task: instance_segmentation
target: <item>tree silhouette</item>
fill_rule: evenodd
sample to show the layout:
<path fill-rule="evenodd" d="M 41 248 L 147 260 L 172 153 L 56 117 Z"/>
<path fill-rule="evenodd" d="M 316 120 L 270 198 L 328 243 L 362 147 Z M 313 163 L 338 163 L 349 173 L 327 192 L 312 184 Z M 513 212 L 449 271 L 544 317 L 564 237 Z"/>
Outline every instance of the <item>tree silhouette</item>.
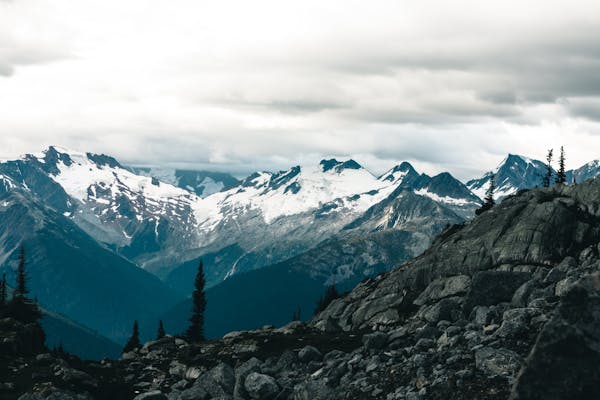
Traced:
<path fill-rule="evenodd" d="M 0 307 L 2 307 L 6 305 L 7 299 L 7 292 L 6 275 L 7 274 L 3 273 L 2 279 L 0 282 Z"/>
<path fill-rule="evenodd" d="M 560 184 L 565 184 L 566 182 L 565 161 L 565 155 L 564 148 L 562 145 L 560 149 L 559 164 L 559 168 L 556 175 L 555 182 L 555 183 Z"/>
<path fill-rule="evenodd" d="M 494 196 L 496 187 L 495 184 L 495 174 L 492 172 L 490 172 L 490 180 L 488 189 L 486 191 L 486 195 L 484 199 L 484 202 L 481 207 L 476 210 L 474 214 L 479 215 L 488 210 L 492 208 L 495 204 Z"/>
<path fill-rule="evenodd" d="M 24 298 L 28 292 L 26 281 L 27 281 L 27 275 L 25 269 L 25 250 L 22 244 L 20 248 L 19 261 L 17 271 L 16 284 L 16 288 L 13 294 L 13 298 L 22 297 Z"/>
<path fill-rule="evenodd" d="M 137 348 L 141 346 L 139 338 L 139 329 L 138 322 L 139 321 L 135 320 L 133 326 L 133 331 L 131 336 L 127 342 L 123 350 L 123 353 L 126 353 L 132 351 Z"/>
<path fill-rule="evenodd" d="M 334 300 L 340 297 L 340 295 L 336 289 L 335 284 L 327 287 L 323 296 L 321 296 L 317 303 L 317 306 L 314 313 L 316 315 L 322 311 Z"/>
<path fill-rule="evenodd" d="M 159 323 L 157 333 L 157 340 L 162 338 L 166 335 L 162 320 L 159 320 Z"/>
<path fill-rule="evenodd" d="M 10 317 L 22 322 L 27 323 L 34 322 L 41 318 L 42 314 L 37 304 L 26 296 L 28 292 L 27 285 L 27 276 L 25 267 L 26 263 L 24 246 L 21 246 L 20 249 L 16 281 L 16 288 L 10 301 L 6 302 L 0 314 L 1 317 Z M 6 298 L 6 287 L 5 278 L 3 278 L 3 284 L 4 298 Z"/>
<path fill-rule="evenodd" d="M 206 307 L 206 302 L 204 288 L 205 290 L 205 279 L 203 269 L 203 261 L 200 260 L 195 282 L 195 288 L 192 295 L 193 308 L 191 317 L 190 318 L 190 324 L 185 334 L 188 340 L 192 342 L 199 342 L 204 340 L 204 314 Z"/>
<path fill-rule="evenodd" d="M 551 183 L 551 179 L 553 174 L 552 165 L 553 153 L 553 149 L 549 149 L 546 158 L 547 163 L 546 166 L 546 172 L 544 176 L 543 175 L 542 186 L 548 188 L 549 187 Z"/>

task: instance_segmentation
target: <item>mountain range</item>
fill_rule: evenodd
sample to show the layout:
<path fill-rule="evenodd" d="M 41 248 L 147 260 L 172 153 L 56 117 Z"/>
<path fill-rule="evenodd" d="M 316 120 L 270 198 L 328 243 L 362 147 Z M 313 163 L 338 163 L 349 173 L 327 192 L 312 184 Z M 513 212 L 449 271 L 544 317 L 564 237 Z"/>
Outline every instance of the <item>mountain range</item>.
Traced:
<path fill-rule="evenodd" d="M 0 164 L 0 269 L 6 271 L 9 281 L 13 279 L 18 245 L 26 245 L 32 292 L 44 307 L 121 344 L 128 335 L 133 319 L 138 319 L 146 338 L 153 334 L 159 317 L 165 319 L 167 329 L 180 330 L 185 323 L 189 307 L 188 297 L 200 257 L 204 261 L 209 303 L 207 319 L 209 335 L 218 336 L 230 330 L 255 328 L 264 324 L 285 322 L 298 306 L 307 318 L 312 313 L 312 306 L 327 284 L 349 289 L 365 278 L 389 269 L 420 254 L 447 227 L 471 219 L 489 183 L 489 174 L 464 184 L 446 172 L 432 177 L 418 172 L 406 161 L 377 177 L 354 160 L 326 159 L 316 165 L 298 166 L 279 172 L 257 172 L 240 181 L 228 174 L 125 166 L 111 156 L 84 153 L 53 146 L 38 154 L 31 154 Z M 537 186 L 544 163 L 510 154 L 495 171 L 499 199 L 521 190 Z M 581 181 L 600 173 L 598 161 L 568 172 L 569 180 Z M 259 316 L 256 309 L 269 304 L 273 311 Z"/>

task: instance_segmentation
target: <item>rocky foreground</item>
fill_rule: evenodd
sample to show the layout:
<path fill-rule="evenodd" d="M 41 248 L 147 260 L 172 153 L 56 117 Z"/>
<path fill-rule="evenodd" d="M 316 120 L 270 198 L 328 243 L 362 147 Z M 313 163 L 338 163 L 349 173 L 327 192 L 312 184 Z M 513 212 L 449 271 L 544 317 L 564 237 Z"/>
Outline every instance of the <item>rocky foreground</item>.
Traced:
<path fill-rule="evenodd" d="M 401 267 L 363 283 L 307 323 L 295 322 L 278 330 L 271 327 L 249 332 L 232 332 L 221 339 L 197 345 L 170 336 L 144 345 L 140 350 L 124 354 L 121 359 L 87 363 L 65 355 L 47 353 L 35 347 L 36 327 L 23 325 L 11 320 L 0 320 L 0 399 L 131 399 L 144 400 L 241 399 L 292 399 L 296 400 L 351 399 L 600 399 L 600 179 L 578 185 L 527 191 L 511 197 L 465 226 L 449 227 L 423 255 Z"/>

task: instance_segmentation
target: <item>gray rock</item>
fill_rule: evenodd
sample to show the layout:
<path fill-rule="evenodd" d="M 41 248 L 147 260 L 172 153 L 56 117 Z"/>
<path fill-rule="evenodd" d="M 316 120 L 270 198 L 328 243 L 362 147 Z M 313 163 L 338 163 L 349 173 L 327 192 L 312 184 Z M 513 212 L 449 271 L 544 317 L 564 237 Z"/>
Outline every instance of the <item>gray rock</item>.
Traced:
<path fill-rule="evenodd" d="M 20 396 L 17 400 L 92 400 L 91 396 L 87 394 L 78 394 L 68 391 L 51 387 L 49 388 L 44 388 L 42 392 L 26 393 Z"/>
<path fill-rule="evenodd" d="M 500 327 L 496 332 L 496 335 L 503 337 L 517 337 L 523 335 L 530 329 L 529 323 L 532 317 L 537 315 L 541 312 L 535 308 L 515 308 L 505 312 L 503 316 L 503 321 Z"/>
<path fill-rule="evenodd" d="M 326 380 L 311 380 L 297 384 L 294 388 L 291 398 L 294 400 L 329 400 L 333 398 L 333 389 L 327 385 Z"/>
<path fill-rule="evenodd" d="M 436 323 L 441 320 L 455 321 L 462 316 L 461 307 L 462 303 L 462 299 L 457 297 L 450 298 L 445 298 L 435 304 L 422 308 L 417 315 L 422 319 L 431 323 Z"/>
<path fill-rule="evenodd" d="M 184 374 L 184 378 L 190 380 L 194 380 L 198 378 L 202 373 L 202 370 L 196 367 L 191 367 L 187 368 Z"/>
<path fill-rule="evenodd" d="M 567 272 L 577 267 L 578 265 L 577 261 L 574 257 L 568 256 L 561 261 L 557 267 L 560 271 L 565 272 Z"/>
<path fill-rule="evenodd" d="M 512 376 L 517 372 L 521 365 L 521 359 L 518 354 L 510 350 L 501 348 L 500 349 L 496 349 L 488 347 L 483 347 L 475 352 L 475 360 L 476 368 L 490 375 L 505 375 Z"/>
<path fill-rule="evenodd" d="M 501 271 L 481 271 L 474 275 L 471 285 L 471 289 L 468 294 L 465 305 L 466 312 L 470 312 L 476 305 L 485 306 L 494 305 L 506 301 L 510 301 L 517 289 L 531 277 L 530 273 Z"/>
<path fill-rule="evenodd" d="M 211 395 L 202 387 L 198 385 L 193 385 L 191 388 L 183 390 L 178 396 L 178 400 L 207 400 L 211 398 Z"/>
<path fill-rule="evenodd" d="M 209 371 L 201 375 L 196 380 L 192 388 L 201 389 L 207 393 L 212 397 L 231 397 L 234 391 L 235 379 L 234 373 L 231 367 L 225 363 L 221 363 Z"/>
<path fill-rule="evenodd" d="M 312 346 L 307 346 L 303 348 L 298 352 L 298 358 L 301 362 L 306 363 L 308 363 L 312 361 L 321 361 L 323 356 L 322 355 L 320 351 L 316 348 Z"/>
<path fill-rule="evenodd" d="M 252 399 L 261 400 L 266 400 L 273 399 L 279 393 L 279 388 L 275 379 L 270 376 L 262 374 L 256 372 L 252 372 L 246 377 L 244 385 L 246 391 Z"/>
<path fill-rule="evenodd" d="M 234 400 L 243 400 L 248 398 L 249 396 L 244 386 L 246 378 L 250 373 L 256 372 L 260 372 L 260 368 L 263 363 L 258 359 L 253 357 L 242 364 L 235 371 Z M 294 352 L 288 351 L 282 355 L 278 363 L 278 367 L 282 369 L 291 366 L 291 362 L 286 361 L 291 357 L 286 355 L 286 353 L 292 353 L 294 361 L 296 357 Z"/>
<path fill-rule="evenodd" d="M 596 273 L 584 279 L 567 293 L 562 298 L 558 313 L 545 325 L 527 359 L 512 390 L 511 400 L 540 399 L 558 400 L 563 399 L 600 399 L 600 306 L 600 273 Z"/>
<path fill-rule="evenodd" d="M 168 400 L 167 396 L 160 391 L 158 390 L 154 390 L 156 391 L 152 391 L 140 394 L 135 397 L 134 396 L 134 400 Z"/>
<path fill-rule="evenodd" d="M 515 292 L 511 300 L 511 304 L 516 307 L 525 307 L 528 303 L 531 295 L 533 291 L 536 287 L 536 282 L 533 280 L 529 280 L 521 285 Z"/>
<path fill-rule="evenodd" d="M 555 290 L 555 295 L 559 297 L 563 297 L 570 289 L 574 287 L 577 281 L 577 279 L 573 277 L 568 277 L 564 279 L 563 279 L 556 283 Z"/>
<path fill-rule="evenodd" d="M 566 276 L 566 273 L 557 268 L 552 268 L 548 273 L 544 279 L 543 282 L 545 285 L 550 284 L 558 282 Z"/>
<path fill-rule="evenodd" d="M 471 281 L 470 277 L 466 275 L 458 275 L 449 277 L 441 278 L 434 280 L 417 298 L 414 302 L 415 305 L 421 306 L 426 304 L 430 304 L 446 297 L 456 296 L 460 294 L 465 294 L 469 289 Z"/>
<path fill-rule="evenodd" d="M 388 339 L 388 335 L 384 332 L 376 332 L 372 333 L 363 335 L 362 341 L 365 347 L 370 350 L 374 350 L 383 348 L 387 343 Z"/>

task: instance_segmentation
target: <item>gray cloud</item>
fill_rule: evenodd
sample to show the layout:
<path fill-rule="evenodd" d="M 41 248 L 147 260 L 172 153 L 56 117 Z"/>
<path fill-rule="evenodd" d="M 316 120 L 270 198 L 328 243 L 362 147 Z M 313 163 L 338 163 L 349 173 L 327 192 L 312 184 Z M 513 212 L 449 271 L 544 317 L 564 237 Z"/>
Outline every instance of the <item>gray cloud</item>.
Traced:
<path fill-rule="evenodd" d="M 547 147 L 570 143 L 570 162 L 581 163 L 600 156 L 594 149 L 600 148 L 600 40 L 600 3 L 592 1 L 508 1 L 402 2 L 381 0 L 332 2 L 263 0 L 256 2 L 197 2 L 190 0 L 158 0 L 149 6 L 143 0 L 94 2 L 90 0 L 45 2 L 32 0 L 0 4 L 0 78 L 0 156 L 9 157 L 54 143 L 111 154 L 129 163 L 209 167 L 243 174 L 254 169 L 278 169 L 332 155 L 358 158 L 377 172 L 407 158 L 431 174 L 448 168 L 464 179 L 491 169 L 509 151 L 541 158 Z"/>

